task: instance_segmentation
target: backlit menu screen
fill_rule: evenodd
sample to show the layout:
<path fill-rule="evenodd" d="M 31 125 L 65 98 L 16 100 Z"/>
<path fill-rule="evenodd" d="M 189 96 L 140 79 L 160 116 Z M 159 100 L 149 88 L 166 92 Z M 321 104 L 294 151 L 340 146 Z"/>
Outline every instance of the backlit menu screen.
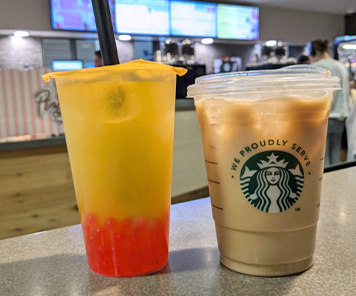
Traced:
<path fill-rule="evenodd" d="M 217 37 L 223 39 L 234 39 L 253 40 L 257 40 L 259 37 L 259 9 L 255 7 L 242 6 L 234 5 L 218 4 L 218 11 L 217 15 L 218 25 L 218 32 Z"/>
<path fill-rule="evenodd" d="M 56 71 L 60 71 L 75 70 L 81 69 L 84 67 L 83 62 L 84 61 L 78 60 L 53 60 L 52 63 L 52 70 Z"/>
<path fill-rule="evenodd" d="M 171 1 L 171 35 L 180 36 L 187 36 L 210 37 L 215 38 L 217 34 L 216 29 L 216 17 L 217 5 L 213 3 L 175 1 Z"/>
<path fill-rule="evenodd" d="M 93 9 L 91 0 L 51 0 L 51 18 L 52 28 L 56 30 L 69 30 L 82 31 L 95 32 L 97 31 Z M 114 26 L 114 0 L 108 0 L 111 14 L 112 22 Z"/>
<path fill-rule="evenodd" d="M 165 0 L 115 0 L 115 7 L 116 31 L 117 33 L 140 34 L 147 35 L 145 34 L 160 35 L 169 35 L 169 1 Z"/>

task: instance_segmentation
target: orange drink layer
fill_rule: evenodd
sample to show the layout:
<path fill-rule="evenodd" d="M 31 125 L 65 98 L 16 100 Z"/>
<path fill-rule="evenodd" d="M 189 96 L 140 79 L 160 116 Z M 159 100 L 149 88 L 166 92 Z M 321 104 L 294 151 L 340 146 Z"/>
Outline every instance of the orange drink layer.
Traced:
<path fill-rule="evenodd" d="M 123 64 L 98 68 L 64 72 L 50 73 L 43 76 L 45 81 L 55 77 L 62 115 L 71 167 L 89 265 L 91 271 L 108 276 L 134 276 L 153 272 L 165 266 L 168 260 L 169 218 L 170 213 L 173 145 L 176 75 L 185 75 L 185 69 L 140 60 Z"/>

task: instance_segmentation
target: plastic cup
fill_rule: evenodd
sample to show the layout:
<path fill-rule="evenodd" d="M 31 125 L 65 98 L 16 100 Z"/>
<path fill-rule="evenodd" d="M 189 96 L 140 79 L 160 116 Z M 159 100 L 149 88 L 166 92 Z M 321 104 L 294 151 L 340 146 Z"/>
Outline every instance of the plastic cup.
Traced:
<path fill-rule="evenodd" d="M 169 219 L 170 213 L 173 142 L 175 104 L 176 76 L 185 74 L 185 69 L 140 60 L 118 65 L 74 71 L 49 73 L 43 76 L 46 81 L 55 77 L 62 115 L 74 185 L 81 221 L 89 267 L 93 272 L 109 276 L 133 276 L 151 273 L 165 266 L 168 260 Z"/>
<path fill-rule="evenodd" d="M 306 270 L 313 265 L 317 224 L 319 215 L 327 125 L 333 90 L 339 89 L 339 79 L 330 76 L 330 72 L 317 67 L 293 67 L 279 70 L 240 72 L 205 76 L 197 79 L 196 84 L 188 87 L 188 96 L 194 97 L 197 114 L 200 122 L 209 188 L 221 262 L 228 268 L 242 273 L 261 276 L 279 276 L 293 274 Z"/>

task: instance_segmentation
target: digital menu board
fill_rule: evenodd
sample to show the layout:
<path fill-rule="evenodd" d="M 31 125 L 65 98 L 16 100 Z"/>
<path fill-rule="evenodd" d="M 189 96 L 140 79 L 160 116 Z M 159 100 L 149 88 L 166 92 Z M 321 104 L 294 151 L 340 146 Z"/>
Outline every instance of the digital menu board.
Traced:
<path fill-rule="evenodd" d="M 171 35 L 180 36 L 188 36 L 211 37 L 215 38 L 217 36 L 216 27 L 216 17 L 217 5 L 213 3 L 195 2 L 189 1 L 188 2 L 182 1 L 171 1 L 170 15 L 171 23 Z"/>
<path fill-rule="evenodd" d="M 255 7 L 242 6 L 234 5 L 218 4 L 217 17 L 217 22 L 218 32 L 217 37 L 223 39 L 234 39 L 253 40 L 257 40 L 259 37 L 259 9 Z"/>
<path fill-rule="evenodd" d="M 116 30 L 117 33 L 139 34 L 148 35 L 146 34 L 155 35 L 170 35 L 169 24 L 169 0 L 115 0 L 115 8 Z"/>
<path fill-rule="evenodd" d="M 93 9 L 91 0 L 50 0 L 51 12 L 51 18 L 52 28 L 56 30 L 69 30 L 82 31 L 95 32 L 97 31 Z M 111 18 L 114 26 L 114 0 L 108 0 L 111 14 Z"/>
<path fill-rule="evenodd" d="M 82 69 L 84 66 L 83 61 L 79 60 L 52 60 L 52 70 L 55 71 L 60 71 L 75 70 Z"/>

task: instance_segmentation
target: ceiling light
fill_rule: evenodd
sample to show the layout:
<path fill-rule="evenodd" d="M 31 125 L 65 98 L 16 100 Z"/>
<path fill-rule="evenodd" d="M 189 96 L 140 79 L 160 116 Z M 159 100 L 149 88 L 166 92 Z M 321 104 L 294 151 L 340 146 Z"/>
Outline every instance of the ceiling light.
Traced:
<path fill-rule="evenodd" d="M 277 45 L 277 41 L 275 40 L 270 40 L 266 42 L 265 41 L 265 45 L 269 47 L 272 47 Z"/>
<path fill-rule="evenodd" d="M 341 47 L 343 47 L 343 49 L 356 49 L 356 44 L 345 44 Z"/>
<path fill-rule="evenodd" d="M 25 31 L 15 31 L 14 34 L 14 36 L 19 37 L 27 37 L 29 36 L 29 32 Z"/>
<path fill-rule="evenodd" d="M 131 35 L 119 35 L 119 40 L 123 41 L 127 41 L 131 40 Z"/>
<path fill-rule="evenodd" d="M 202 44 L 212 44 L 214 42 L 212 38 L 203 38 L 201 41 Z"/>

